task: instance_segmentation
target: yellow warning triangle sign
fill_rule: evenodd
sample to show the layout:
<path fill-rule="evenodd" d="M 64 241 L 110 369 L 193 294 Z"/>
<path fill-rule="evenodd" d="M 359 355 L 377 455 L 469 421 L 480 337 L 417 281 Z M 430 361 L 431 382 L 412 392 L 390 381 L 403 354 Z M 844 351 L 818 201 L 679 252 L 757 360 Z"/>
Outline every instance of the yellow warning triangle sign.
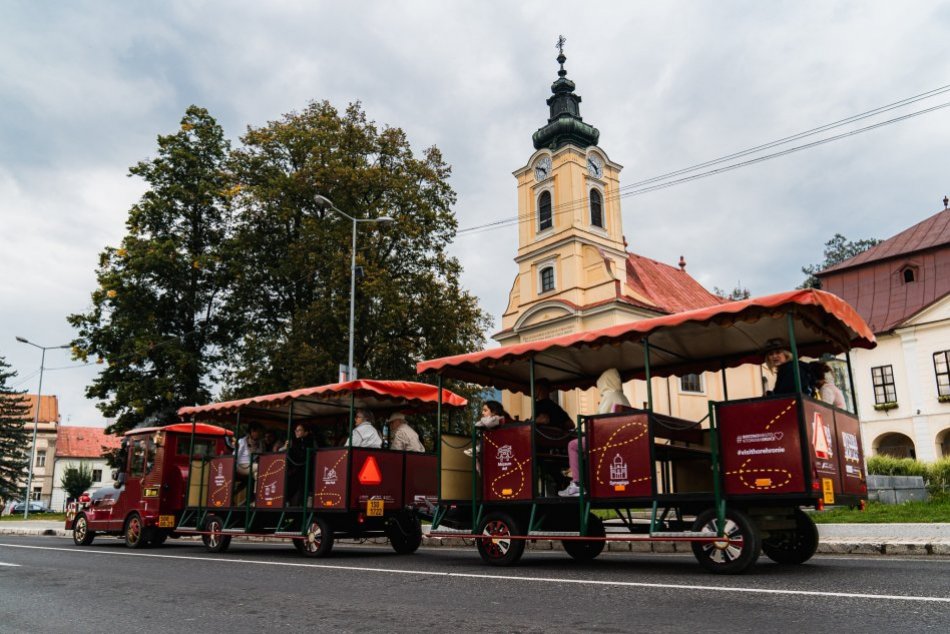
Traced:
<path fill-rule="evenodd" d="M 819 411 L 814 413 L 812 429 L 813 435 L 813 443 L 815 454 L 818 458 L 827 459 L 831 458 L 831 451 L 827 440 L 826 429 Z"/>
<path fill-rule="evenodd" d="M 374 456 L 368 456 L 364 462 L 358 474 L 358 480 L 360 484 L 369 485 L 377 485 L 381 484 L 382 480 L 381 472 L 377 462 Z"/>

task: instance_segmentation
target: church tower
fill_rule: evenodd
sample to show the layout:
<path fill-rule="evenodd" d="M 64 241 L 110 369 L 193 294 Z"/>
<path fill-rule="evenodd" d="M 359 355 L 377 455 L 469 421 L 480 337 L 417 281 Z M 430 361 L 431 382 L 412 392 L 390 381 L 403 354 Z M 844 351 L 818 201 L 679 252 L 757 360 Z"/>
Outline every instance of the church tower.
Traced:
<path fill-rule="evenodd" d="M 684 260 L 677 268 L 627 251 L 622 225 L 620 179 L 621 165 L 611 160 L 606 151 L 598 145 L 600 132 L 581 118 L 580 110 L 581 97 L 575 93 L 575 83 L 567 78 L 562 38 L 557 59 L 560 67 L 548 98 L 549 116 L 547 123 L 533 134 L 534 151 L 523 166 L 513 172 L 518 189 L 519 243 L 515 261 L 519 267 L 502 320 L 502 330 L 493 336 L 502 345 L 512 345 L 715 304 L 721 300 L 704 289 L 685 270 Z M 509 413 L 525 418 L 531 410 L 528 401 L 508 394 L 504 400 Z M 565 408 L 571 413 L 591 410 L 585 392 L 566 396 Z"/>

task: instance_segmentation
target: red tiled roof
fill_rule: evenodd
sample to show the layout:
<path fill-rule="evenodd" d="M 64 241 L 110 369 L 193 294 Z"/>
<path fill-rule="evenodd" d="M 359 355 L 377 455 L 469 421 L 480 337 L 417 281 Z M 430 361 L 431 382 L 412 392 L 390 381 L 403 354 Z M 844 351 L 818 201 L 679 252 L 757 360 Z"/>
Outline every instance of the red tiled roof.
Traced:
<path fill-rule="evenodd" d="M 950 244 L 950 209 L 945 209 L 856 256 L 838 264 L 827 268 L 817 274 L 820 277 L 828 273 L 850 268 L 875 261 L 887 259 L 925 250 L 944 245 Z"/>
<path fill-rule="evenodd" d="M 41 397 L 39 416 L 38 422 L 59 422 L 58 400 L 56 395 L 45 395 Z M 29 394 L 23 394 L 21 399 L 29 405 L 28 417 L 31 422 L 34 418 L 37 395 Z"/>
<path fill-rule="evenodd" d="M 634 253 L 628 253 L 626 265 L 627 283 L 637 293 L 649 299 L 653 306 L 646 306 L 660 312 L 671 314 L 724 303 L 726 300 L 709 292 L 682 268 L 674 267 Z"/>
<path fill-rule="evenodd" d="M 103 454 L 104 448 L 113 449 L 120 446 L 120 437 L 106 434 L 104 428 L 71 426 L 61 426 L 58 431 L 56 449 L 56 458 L 94 458 L 99 457 Z"/>

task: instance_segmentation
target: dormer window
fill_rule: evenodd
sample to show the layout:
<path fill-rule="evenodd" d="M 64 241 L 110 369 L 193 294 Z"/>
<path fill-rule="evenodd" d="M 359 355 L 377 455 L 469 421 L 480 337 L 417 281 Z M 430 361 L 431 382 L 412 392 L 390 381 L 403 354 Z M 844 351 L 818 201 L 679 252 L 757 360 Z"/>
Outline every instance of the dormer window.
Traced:
<path fill-rule="evenodd" d="M 919 280 L 919 274 L 918 267 L 911 265 L 905 265 L 899 272 L 901 280 L 904 284 L 913 283 Z"/>
<path fill-rule="evenodd" d="M 550 229 L 553 225 L 551 195 L 549 191 L 543 191 L 538 198 L 538 232 Z"/>
<path fill-rule="evenodd" d="M 604 227 L 603 218 L 603 206 L 601 193 L 596 189 L 591 189 L 589 198 L 590 200 L 590 219 L 591 225 L 602 228 Z"/>

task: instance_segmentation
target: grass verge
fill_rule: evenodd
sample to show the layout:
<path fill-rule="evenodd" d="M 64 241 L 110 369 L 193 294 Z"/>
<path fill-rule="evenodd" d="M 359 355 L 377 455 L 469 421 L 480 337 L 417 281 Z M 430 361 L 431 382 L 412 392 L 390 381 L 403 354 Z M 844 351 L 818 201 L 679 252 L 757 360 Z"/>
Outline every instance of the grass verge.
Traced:
<path fill-rule="evenodd" d="M 932 495 L 931 501 L 923 502 L 907 502 L 902 504 L 890 505 L 871 502 L 865 511 L 854 510 L 845 508 L 836 508 L 810 514 L 815 523 L 950 523 L 950 494 L 945 492 Z"/>
<path fill-rule="evenodd" d="M 40 514 L 30 514 L 27 521 L 50 521 L 65 522 L 65 513 L 44 513 Z M 19 522 L 23 521 L 23 515 L 21 514 L 0 517 L 0 522 Z"/>

